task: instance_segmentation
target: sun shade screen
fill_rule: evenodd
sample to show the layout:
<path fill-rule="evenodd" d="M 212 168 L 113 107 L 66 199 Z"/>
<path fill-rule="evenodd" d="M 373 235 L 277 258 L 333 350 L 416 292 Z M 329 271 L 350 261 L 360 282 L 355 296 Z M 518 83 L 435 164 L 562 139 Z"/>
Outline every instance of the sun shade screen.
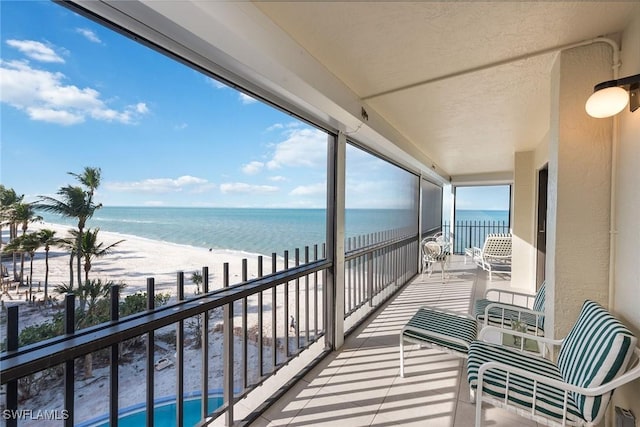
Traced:
<path fill-rule="evenodd" d="M 421 181 L 422 203 L 422 232 L 425 233 L 440 227 L 442 224 L 442 198 L 443 192 L 442 187 L 423 179 Z"/>

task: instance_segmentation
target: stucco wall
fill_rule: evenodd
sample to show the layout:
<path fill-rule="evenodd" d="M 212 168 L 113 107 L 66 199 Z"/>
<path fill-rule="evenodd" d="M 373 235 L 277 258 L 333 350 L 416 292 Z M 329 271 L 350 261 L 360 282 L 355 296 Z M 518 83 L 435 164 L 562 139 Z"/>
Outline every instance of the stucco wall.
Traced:
<path fill-rule="evenodd" d="M 624 112 L 618 115 L 620 136 L 617 159 L 616 224 L 617 231 L 615 249 L 615 289 L 613 310 L 638 337 L 640 337 L 640 109 L 632 114 L 627 107 Z M 621 60 L 620 77 L 640 74 L 640 6 L 623 35 L 621 41 Z M 614 394 L 614 405 L 632 409 L 638 421 L 640 417 L 640 379 Z"/>

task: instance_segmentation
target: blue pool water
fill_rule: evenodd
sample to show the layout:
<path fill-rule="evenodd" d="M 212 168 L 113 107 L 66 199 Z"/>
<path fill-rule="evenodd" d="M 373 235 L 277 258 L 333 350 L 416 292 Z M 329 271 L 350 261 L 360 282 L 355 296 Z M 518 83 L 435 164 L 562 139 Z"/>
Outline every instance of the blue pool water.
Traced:
<path fill-rule="evenodd" d="M 176 427 L 176 406 L 175 397 L 156 400 L 154 411 L 154 427 Z M 121 409 L 118 424 L 121 427 L 137 427 L 146 425 L 146 411 L 144 403 L 127 408 Z M 201 407 L 201 399 L 199 397 L 189 399 L 184 401 L 184 415 L 183 422 L 185 427 L 191 427 L 196 425 L 200 421 Z M 109 427 L 108 413 L 92 420 L 79 424 L 79 427 Z M 223 405 L 223 396 L 209 396 L 208 408 L 210 412 Z"/>

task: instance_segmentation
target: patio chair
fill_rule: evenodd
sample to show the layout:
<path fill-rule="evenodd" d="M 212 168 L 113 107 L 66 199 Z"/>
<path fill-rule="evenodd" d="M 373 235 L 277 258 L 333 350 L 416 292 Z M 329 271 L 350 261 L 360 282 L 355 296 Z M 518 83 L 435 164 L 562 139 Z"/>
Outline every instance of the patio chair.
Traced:
<path fill-rule="evenodd" d="M 640 348 L 636 348 L 637 339 L 624 325 L 597 303 L 588 300 L 583 304 L 579 317 L 565 339 L 556 340 L 528 335 L 489 326 L 481 330 L 478 341 L 473 341 L 470 345 L 468 354 L 467 373 L 471 391 L 476 393 L 476 427 L 482 424 L 482 403 L 487 402 L 544 425 L 561 425 L 596 426 L 602 420 L 613 391 L 620 386 L 640 378 Z M 515 334 L 535 340 L 542 344 L 559 347 L 557 362 L 507 347 L 482 341 L 485 337 L 497 332 Z"/>
<path fill-rule="evenodd" d="M 530 294 L 493 288 L 487 289 L 484 298 L 476 301 L 474 307 L 474 315 L 478 322 L 503 328 L 513 328 L 516 321 L 522 323 L 526 326 L 528 333 L 540 336 L 544 336 L 544 316 L 546 288 L 546 282 L 543 282 L 538 290 L 535 294 Z M 522 301 L 524 305 L 519 305 L 514 302 Z"/>
<path fill-rule="evenodd" d="M 434 240 L 430 240 L 430 237 L 422 240 L 422 266 L 423 268 L 422 273 L 427 272 L 429 278 L 433 271 L 433 263 L 440 263 L 443 284 L 444 283 L 446 271 L 445 265 L 448 258 L 448 253 L 442 244 Z"/>
<path fill-rule="evenodd" d="M 489 280 L 492 281 L 492 273 L 497 272 L 511 275 L 512 238 L 511 234 L 488 234 L 482 248 L 473 247 L 473 260 L 481 268 L 489 273 Z"/>

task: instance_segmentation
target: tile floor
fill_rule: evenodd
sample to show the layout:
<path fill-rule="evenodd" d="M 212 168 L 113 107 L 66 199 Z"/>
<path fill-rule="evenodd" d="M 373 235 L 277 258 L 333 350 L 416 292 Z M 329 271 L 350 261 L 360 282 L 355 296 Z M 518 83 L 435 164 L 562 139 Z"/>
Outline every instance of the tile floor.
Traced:
<path fill-rule="evenodd" d="M 342 349 L 324 360 L 286 395 L 264 413 L 252 426 L 446 426 L 461 427 L 474 426 L 475 407 L 470 401 L 463 359 L 435 350 L 407 344 L 405 356 L 405 378 L 399 377 L 399 332 L 420 305 L 432 305 L 469 313 L 475 298 L 482 296 L 486 287 L 506 287 L 510 285 L 509 277 L 495 276 L 490 285 L 486 275 L 470 264 L 464 264 L 463 256 L 454 257 L 449 266 L 449 277 L 443 285 L 437 266 L 432 277 L 419 276 L 390 302 L 380 309 L 377 315 L 348 337 Z M 523 419 L 503 410 L 488 406 L 483 410 L 484 425 L 497 427 L 508 426 L 536 426 L 536 423 Z"/>

